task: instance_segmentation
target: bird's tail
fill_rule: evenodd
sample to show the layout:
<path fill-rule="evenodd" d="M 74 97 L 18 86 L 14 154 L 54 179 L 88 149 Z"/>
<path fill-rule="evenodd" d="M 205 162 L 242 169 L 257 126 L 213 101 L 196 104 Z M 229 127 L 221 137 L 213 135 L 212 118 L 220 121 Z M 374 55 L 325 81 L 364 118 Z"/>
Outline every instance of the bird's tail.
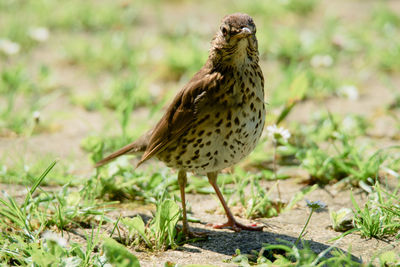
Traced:
<path fill-rule="evenodd" d="M 97 162 L 94 167 L 97 168 L 102 166 L 112 161 L 120 156 L 127 154 L 130 154 L 142 152 L 146 151 L 148 143 L 148 136 L 144 135 L 136 141 L 132 143 L 127 145 L 111 154 L 103 159 Z"/>

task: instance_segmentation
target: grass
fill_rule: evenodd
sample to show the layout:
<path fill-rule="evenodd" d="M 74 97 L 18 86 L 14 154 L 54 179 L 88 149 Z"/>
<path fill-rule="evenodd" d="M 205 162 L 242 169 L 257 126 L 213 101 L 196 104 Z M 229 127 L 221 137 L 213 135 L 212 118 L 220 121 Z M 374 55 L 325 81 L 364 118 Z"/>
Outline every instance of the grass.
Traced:
<path fill-rule="evenodd" d="M 100 240 L 99 232 L 101 228 L 96 226 L 108 222 L 113 222 L 106 215 L 110 210 L 109 206 L 117 202 L 100 202 L 93 193 L 98 186 L 89 181 L 80 191 L 71 192 L 66 184 L 59 192 L 47 192 L 40 189 L 41 184 L 56 164 L 54 161 L 40 176 L 36 178 L 32 187 L 27 192 L 25 198 L 19 205 L 20 201 L 4 193 L 4 198 L 0 198 L 0 214 L 5 219 L 1 222 L 0 227 L 5 235 L 2 234 L 0 256 L 1 261 L 10 264 L 26 264 L 32 260 L 40 266 L 47 266 L 48 264 L 65 263 L 69 261 L 77 262 L 83 266 L 96 265 L 102 263 L 98 255 L 93 253 Z M 157 210 L 150 226 L 146 227 L 140 215 L 132 219 L 128 218 L 121 219 L 121 223 L 129 229 L 128 244 L 136 244 L 142 241 L 151 249 L 160 250 L 172 247 L 177 247 L 179 241 L 176 228 L 177 223 L 180 217 L 180 209 L 176 203 L 170 199 L 165 199 L 166 195 L 157 201 Z M 91 228 L 90 235 L 86 236 L 87 243 L 86 252 L 81 249 L 76 243 L 72 243 L 66 248 L 66 239 L 63 239 L 64 233 L 85 228 Z M 109 237 L 104 243 L 104 250 L 110 263 L 117 261 L 118 256 L 109 251 L 130 255 L 128 259 L 135 262 L 135 257 L 128 252 L 125 248 Z M 117 220 L 111 236 L 118 225 L 119 221 Z M 35 191 L 39 190 L 43 192 L 35 195 Z M 61 234 L 51 232 L 55 230 Z M 46 255 L 50 257 L 40 258 Z"/>
<path fill-rule="evenodd" d="M 362 236 L 370 238 L 385 238 L 389 236 L 398 235 L 400 228 L 400 215 L 398 203 L 398 187 L 393 192 L 389 192 L 383 189 L 379 183 L 376 183 L 371 191 L 368 201 L 364 204 L 364 208 L 361 208 L 354 199 L 354 196 L 352 199 L 354 210 L 354 226 L 359 231 Z"/>
<path fill-rule="evenodd" d="M 230 172 L 221 174 L 218 181 L 230 205 L 240 209 L 240 217 L 252 219 L 270 218 L 297 209 L 304 199 L 320 188 L 336 185 L 366 195 L 364 202 L 347 190 L 352 197 L 345 213 L 331 210 L 336 229 L 368 238 L 399 240 L 398 171 L 400 167 L 400 155 L 396 144 L 400 127 L 398 80 L 400 68 L 400 15 L 387 2 L 355 4 L 367 11 L 348 19 L 343 6 L 325 14 L 326 0 L 250 1 L 197 2 L 185 0 L 162 3 L 158 1 L 44 1 L 0 1 L 0 40 L 7 40 L 17 45 L 17 53 L 0 46 L 0 182 L 6 186 L 0 200 L 0 230 L 0 261 L 12 265 L 57 266 L 103 266 L 107 264 L 126 266 L 140 266 L 132 250 L 142 250 L 149 253 L 178 248 L 184 243 L 176 227 L 180 218 L 179 191 L 174 172 L 159 166 L 134 170 L 129 158 L 122 158 L 98 170 L 81 175 L 80 170 L 87 168 L 80 155 L 64 156 L 65 147 L 80 146 L 94 162 L 144 133 L 163 113 L 163 107 L 204 63 L 216 19 L 228 13 L 239 11 L 250 13 L 256 21 L 261 63 L 265 76 L 268 107 L 267 124 L 287 128 L 291 134 L 290 139 L 273 142 L 266 134 L 250 157 Z M 316 254 L 300 232 L 298 242 L 260 245 L 262 249 L 251 255 L 237 254 L 231 262 L 243 266 L 272 264 L 280 266 L 295 265 L 360 266 L 349 251 L 344 252 L 331 246 L 322 253 Z M 289 200 L 276 194 L 280 189 L 279 180 L 294 178 L 292 168 L 307 174 L 301 179 L 307 185 Z M 204 177 L 190 176 L 186 192 L 208 195 L 214 191 Z M 392 251 L 375 254 L 365 265 L 398 265 L 400 255 Z M 112 211 L 123 209 L 130 202 L 134 208 L 151 207 L 153 215 L 117 216 Z M 36 39 L 30 32 L 41 27 L 49 32 L 48 38 Z M 46 154 L 30 148 L 31 143 L 52 148 L 52 153 Z M 66 242 L 66 235 L 80 233 L 81 240 Z M 382 89 L 387 89 L 391 100 L 384 103 Z M 362 110 L 347 107 L 364 102 Z M 61 154 L 63 158 L 55 165 L 50 163 Z M 351 219 L 345 218 L 345 225 L 341 225 L 341 216 L 350 215 Z M 69 118 L 81 122 L 69 126 Z M 388 117 L 392 119 L 392 127 L 384 122 Z M 22 143 L 23 151 L 18 150 L 17 142 Z M 345 108 L 331 105 L 336 101 Z M 376 136 L 377 127 L 383 134 Z M 394 179 L 395 186 L 387 185 Z"/>
<path fill-rule="evenodd" d="M 302 244 L 305 247 L 300 249 L 284 242 L 282 244 L 276 245 L 264 244 L 264 245 L 260 252 L 255 252 L 251 255 L 242 255 L 239 250 L 231 261 L 240 266 L 269 266 L 267 265 L 286 266 L 294 265 L 301 266 L 305 265 L 308 266 L 360 266 L 360 263 L 352 258 L 350 253 L 344 253 L 337 249 L 330 247 L 324 251 L 318 254 L 314 253 L 307 243 Z M 332 254 L 330 258 L 324 256 L 329 252 Z"/>
<path fill-rule="evenodd" d="M 0 173 L 0 182 L 8 184 L 19 184 L 27 186 L 33 184 L 35 180 L 46 167 L 48 163 L 54 160 L 54 155 L 44 155 L 41 160 L 38 160 L 32 163 L 30 160 L 23 158 L 18 159 L 18 161 L 13 164 L 9 164 L 5 158 L 0 161 L 0 167 L 2 170 Z M 57 185 L 63 185 L 67 183 L 72 184 L 76 182 L 76 177 L 70 173 L 70 167 L 60 161 L 52 170 L 51 179 L 46 180 L 42 182 L 42 185 L 48 185 L 52 186 Z"/>
<path fill-rule="evenodd" d="M 357 260 L 352 258 L 350 251 L 346 254 L 339 250 L 333 245 L 327 248 L 318 254 L 312 251 L 308 242 L 302 240 L 305 231 L 314 212 L 326 208 L 325 204 L 319 201 L 311 202 L 307 200 L 307 205 L 310 209 L 309 215 L 301 232 L 295 242 L 293 243 L 284 240 L 280 240 L 279 244 L 263 244 L 262 249 L 258 252 L 253 250 L 253 254 L 247 255 L 242 255 L 238 249 L 235 255 L 230 262 L 238 264 L 241 266 L 266 266 L 270 265 L 283 266 L 293 265 L 300 266 L 338 266 L 342 265 L 351 266 L 358 266 L 361 264 Z M 302 247 L 297 246 L 301 240 L 302 242 Z"/>
<path fill-rule="evenodd" d="M 0 135 L 4 135 L 6 136 L 15 134 L 20 135 L 28 135 L 36 133 L 39 131 L 45 131 L 51 127 L 48 125 L 40 125 L 40 130 L 39 129 L 39 125 L 35 125 L 34 116 L 34 112 L 40 110 L 46 101 L 46 93 L 50 93 L 52 89 L 48 81 L 50 74 L 48 70 L 45 66 L 41 67 L 35 81 L 28 74 L 26 69 L 21 66 L 12 66 L 1 71 L 0 88 L 0 93 L 5 96 L 3 105 L 0 109 L 0 124 L 1 128 Z"/>
<path fill-rule="evenodd" d="M 173 249 L 178 247 L 178 234 L 176 228 L 177 223 L 181 216 L 181 212 L 179 207 L 173 200 L 167 199 L 157 201 L 157 209 L 154 217 L 146 228 L 144 221 L 139 215 L 131 219 L 127 218 L 122 219 L 122 224 L 129 228 L 129 233 L 128 242 L 133 239 L 132 244 L 140 245 L 142 244 L 152 250 L 164 250 L 171 247 Z"/>

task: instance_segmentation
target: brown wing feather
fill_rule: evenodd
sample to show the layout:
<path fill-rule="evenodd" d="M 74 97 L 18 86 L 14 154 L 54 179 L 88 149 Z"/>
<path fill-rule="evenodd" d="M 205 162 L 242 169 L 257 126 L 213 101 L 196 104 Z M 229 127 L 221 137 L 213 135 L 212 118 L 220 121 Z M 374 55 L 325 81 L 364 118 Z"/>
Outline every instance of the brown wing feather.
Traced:
<path fill-rule="evenodd" d="M 151 131 L 149 131 L 134 142 L 129 144 L 118 150 L 109 155 L 95 164 L 95 168 L 101 167 L 102 166 L 106 164 L 120 156 L 125 154 L 129 154 L 146 151 L 148 144 L 149 139 L 151 135 Z"/>
<path fill-rule="evenodd" d="M 222 77 L 220 73 L 207 74 L 208 72 L 206 66 L 192 78 L 192 79 L 176 96 L 164 115 L 155 127 L 152 133 L 148 147 L 137 166 L 138 166 L 153 156 L 161 152 L 165 149 L 185 132 L 189 128 L 191 127 L 196 118 L 197 112 L 201 105 L 202 100 L 210 95 L 218 85 Z"/>
<path fill-rule="evenodd" d="M 202 100 L 212 94 L 219 85 L 222 75 L 217 72 L 211 73 L 207 63 L 191 80 L 176 96 L 161 119 L 154 128 L 133 143 L 129 144 L 96 163 L 95 167 L 99 167 L 113 160 L 122 155 L 138 152 L 145 152 L 137 166 L 165 149 L 185 132 L 192 124 L 195 121 L 197 110 L 202 107 Z"/>

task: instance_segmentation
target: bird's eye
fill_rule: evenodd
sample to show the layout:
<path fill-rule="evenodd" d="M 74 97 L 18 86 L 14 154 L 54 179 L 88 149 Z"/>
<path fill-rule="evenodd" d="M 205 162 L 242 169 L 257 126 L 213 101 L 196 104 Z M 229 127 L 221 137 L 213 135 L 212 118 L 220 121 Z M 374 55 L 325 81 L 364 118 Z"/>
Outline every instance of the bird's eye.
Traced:
<path fill-rule="evenodd" d="M 226 36 L 228 33 L 228 29 L 226 27 L 222 27 L 221 29 L 223 36 Z"/>

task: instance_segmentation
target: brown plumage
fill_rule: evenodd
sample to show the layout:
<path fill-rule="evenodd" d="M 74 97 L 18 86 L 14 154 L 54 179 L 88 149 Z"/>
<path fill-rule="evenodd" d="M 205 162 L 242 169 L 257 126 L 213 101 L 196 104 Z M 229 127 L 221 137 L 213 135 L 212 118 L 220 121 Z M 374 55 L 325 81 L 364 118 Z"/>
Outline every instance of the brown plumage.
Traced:
<path fill-rule="evenodd" d="M 96 168 L 124 154 L 139 152 L 144 152 L 138 166 L 155 155 L 168 166 L 179 170 L 178 179 L 181 191 L 183 211 L 183 231 L 188 234 L 188 226 L 186 218 L 185 195 L 186 175 L 188 171 L 207 175 L 211 184 L 214 188 L 228 216 L 228 223 L 216 227 L 230 227 L 237 231 L 241 229 L 254 230 L 262 230 L 262 227 L 254 227 L 242 225 L 235 220 L 228 208 L 216 184 L 217 175 L 219 171 L 236 163 L 249 154 L 254 148 L 262 132 L 265 118 L 264 95 L 264 80 L 262 72 L 258 64 L 258 48 L 256 36 L 256 27 L 251 17 L 245 14 L 237 13 L 224 17 L 220 28 L 213 39 L 208 59 L 202 68 L 176 96 L 156 126 L 136 141 L 124 147 L 97 163 Z"/>

